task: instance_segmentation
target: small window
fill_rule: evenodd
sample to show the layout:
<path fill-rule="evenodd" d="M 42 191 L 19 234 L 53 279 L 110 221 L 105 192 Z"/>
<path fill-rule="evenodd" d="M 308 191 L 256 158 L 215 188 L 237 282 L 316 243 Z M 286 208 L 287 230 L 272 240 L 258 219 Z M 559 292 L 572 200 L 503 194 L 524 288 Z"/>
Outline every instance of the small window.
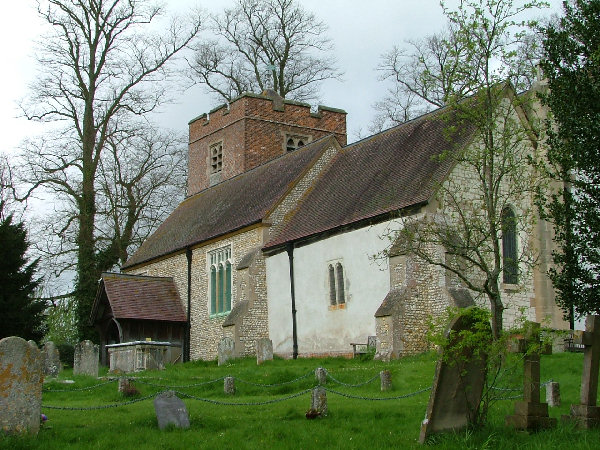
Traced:
<path fill-rule="evenodd" d="M 345 307 L 346 299 L 345 291 L 344 272 L 343 265 L 339 262 L 337 263 L 328 265 L 329 296 L 330 309 L 342 309 Z"/>
<path fill-rule="evenodd" d="M 503 282 L 506 284 L 518 284 L 518 260 L 516 216 L 512 209 L 508 207 L 503 209 L 501 217 L 502 233 L 502 246 L 503 268 Z"/>
<path fill-rule="evenodd" d="M 285 149 L 289 152 L 297 149 L 312 141 L 311 136 L 296 135 L 286 134 L 284 142 L 285 142 Z"/>
<path fill-rule="evenodd" d="M 231 247 L 225 247 L 209 253 L 210 271 L 210 311 L 211 315 L 227 313 L 231 310 L 231 287 L 232 283 L 231 266 Z"/>
<path fill-rule="evenodd" d="M 210 146 L 210 152 L 211 174 L 221 173 L 222 169 L 222 142 L 219 142 Z"/>

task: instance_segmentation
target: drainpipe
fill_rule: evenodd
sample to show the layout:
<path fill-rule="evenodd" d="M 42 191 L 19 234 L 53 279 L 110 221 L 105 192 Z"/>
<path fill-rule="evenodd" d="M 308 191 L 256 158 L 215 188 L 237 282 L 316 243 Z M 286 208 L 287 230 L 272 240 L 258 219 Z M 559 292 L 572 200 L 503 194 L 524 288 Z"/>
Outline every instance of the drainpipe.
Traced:
<path fill-rule="evenodd" d="M 293 359 L 297 359 L 298 355 L 297 327 L 296 318 L 295 292 L 294 281 L 293 258 L 294 243 L 293 242 L 287 244 L 287 251 L 289 259 L 290 280 L 291 296 L 292 319 L 293 323 L 292 334 L 293 332 Z"/>
<path fill-rule="evenodd" d="M 187 319 L 185 332 L 184 347 L 184 354 L 183 356 L 184 362 L 190 361 L 191 347 L 191 300 L 192 288 L 191 284 L 192 280 L 192 251 L 189 247 L 186 249 L 187 267 Z"/>

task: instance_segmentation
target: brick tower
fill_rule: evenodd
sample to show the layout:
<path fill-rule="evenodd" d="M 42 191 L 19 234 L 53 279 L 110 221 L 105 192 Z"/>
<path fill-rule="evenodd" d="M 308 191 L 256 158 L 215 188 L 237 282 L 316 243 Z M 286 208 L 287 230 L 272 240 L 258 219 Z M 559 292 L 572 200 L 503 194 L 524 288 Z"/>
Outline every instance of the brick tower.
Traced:
<path fill-rule="evenodd" d="M 235 99 L 228 105 L 221 105 L 213 110 L 194 119 L 189 122 L 189 153 L 188 196 L 193 195 L 211 186 L 235 176 L 326 135 L 334 134 L 341 146 L 346 145 L 346 111 L 320 106 L 317 113 L 311 113 L 309 104 L 285 100 L 273 91 L 265 91 L 262 95 L 245 94 Z"/>

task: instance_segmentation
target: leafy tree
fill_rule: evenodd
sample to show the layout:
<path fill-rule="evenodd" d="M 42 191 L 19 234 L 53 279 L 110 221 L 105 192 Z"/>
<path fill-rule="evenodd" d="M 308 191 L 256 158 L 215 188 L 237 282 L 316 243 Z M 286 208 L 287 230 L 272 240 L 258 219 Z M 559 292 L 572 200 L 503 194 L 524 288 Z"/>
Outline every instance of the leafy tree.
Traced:
<path fill-rule="evenodd" d="M 75 297 L 77 302 L 80 338 L 94 338 L 93 331 L 86 327 L 100 274 L 123 258 L 135 232 L 134 225 L 150 198 L 141 194 L 136 198 L 137 204 L 124 206 L 105 189 L 101 192 L 103 182 L 110 178 L 117 183 L 110 188 L 126 196 L 126 202 L 131 202 L 131 183 L 141 176 L 151 180 L 153 173 L 144 159 L 130 153 L 131 136 L 150 136 L 142 125 L 145 117 L 169 97 L 165 84 L 175 73 L 170 61 L 193 41 L 200 29 L 200 18 L 193 16 L 188 22 L 175 18 L 163 35 L 153 31 L 164 10 L 147 0 L 45 0 L 38 3 L 38 13 L 52 31 L 45 38 L 39 54 L 40 74 L 31 87 L 31 95 L 21 108 L 28 119 L 55 124 L 51 134 L 42 139 L 27 141 L 23 158 L 22 179 L 28 186 L 22 198 L 27 198 L 40 189 L 60 199 L 49 226 L 58 245 L 47 250 L 74 262 L 76 273 Z M 98 214 L 121 226 L 111 228 L 98 224 Z M 117 177 L 113 169 L 120 162 L 135 172 L 121 172 Z M 138 165 L 123 163 L 137 160 Z M 75 258 L 68 257 L 74 252 Z"/>
<path fill-rule="evenodd" d="M 441 41 L 446 53 L 453 56 L 448 62 L 453 72 L 460 75 L 460 84 L 448 83 L 447 91 L 440 98 L 446 105 L 448 148 L 440 157 L 454 168 L 450 177 L 437 187 L 436 201 L 440 208 L 420 216 L 408 216 L 395 237 L 396 249 L 444 269 L 490 306 L 493 337 L 499 338 L 503 328 L 503 312 L 506 307 L 503 283 L 524 285 L 536 257 L 526 240 L 518 240 L 518 235 L 530 235 L 535 217 L 532 199 L 541 181 L 528 163 L 536 144 L 536 136 L 523 112 L 530 97 L 516 95 L 512 86 L 505 81 L 514 76 L 513 69 L 518 66 L 511 45 L 517 45 L 527 24 L 517 20 L 521 13 L 542 5 L 537 2 L 519 3 L 509 0 L 471 0 L 462 2 L 456 11 L 450 10 L 442 3 L 453 38 Z M 451 142 L 463 139 L 464 132 L 473 133 L 473 141 L 464 149 L 453 148 Z M 507 255 L 503 239 L 510 239 L 517 244 L 512 253 Z"/>
<path fill-rule="evenodd" d="M 245 92 L 260 92 L 271 88 L 282 97 L 302 101 L 315 99 L 318 85 L 323 80 L 339 77 L 339 73 L 335 67 L 335 61 L 329 52 L 332 48 L 329 40 L 325 35 L 327 27 L 311 13 L 306 11 L 296 0 L 237 0 L 234 8 L 226 9 L 222 15 L 212 18 L 212 31 L 218 37 L 196 46 L 195 57 L 189 61 L 191 79 L 204 85 L 221 99 L 229 101 Z"/>
<path fill-rule="evenodd" d="M 555 239 L 560 249 L 553 254 L 555 267 L 550 274 L 557 292 L 557 300 L 564 310 L 566 318 L 573 320 L 574 316 L 600 312 L 600 136 L 600 0 L 575 0 L 571 3 L 564 1 L 564 15 L 558 23 L 545 27 L 544 58 L 541 64 L 550 90 L 541 99 L 551 109 L 552 120 L 548 127 L 550 149 L 547 154 L 547 171 L 560 186 L 547 204 L 547 210 L 555 226 Z"/>
<path fill-rule="evenodd" d="M 3 255 L 0 261 L 0 308 L 0 338 L 11 336 L 19 336 L 25 339 L 32 339 L 39 343 L 44 334 L 44 311 L 46 307 L 45 302 L 33 297 L 40 282 L 35 277 L 38 261 L 36 260 L 30 262 L 26 254 L 29 246 L 25 227 L 22 222 L 14 223 L 14 217 L 12 213 L 6 213 L 4 202 L 0 202 L 0 244 L 3 250 Z"/>

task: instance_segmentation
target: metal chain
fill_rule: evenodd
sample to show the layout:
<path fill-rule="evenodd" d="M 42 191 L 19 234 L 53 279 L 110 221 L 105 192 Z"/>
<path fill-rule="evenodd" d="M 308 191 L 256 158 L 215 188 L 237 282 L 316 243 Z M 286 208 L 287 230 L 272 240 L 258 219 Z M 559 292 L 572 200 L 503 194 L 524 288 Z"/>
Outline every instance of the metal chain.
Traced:
<path fill-rule="evenodd" d="M 274 387 L 286 385 L 291 384 L 306 378 L 310 376 L 315 372 L 311 371 L 304 375 L 292 380 L 280 383 L 266 384 L 255 383 L 243 380 L 239 378 L 235 377 L 233 377 L 235 380 L 241 383 L 259 387 Z"/>
<path fill-rule="evenodd" d="M 432 387 L 428 387 L 411 393 L 399 396 L 393 397 L 387 397 L 379 398 L 356 396 L 352 395 L 333 390 L 325 387 L 322 387 L 325 391 L 348 398 L 354 399 L 374 401 L 395 400 L 407 398 L 418 395 L 419 394 L 431 390 Z"/>
<path fill-rule="evenodd" d="M 176 385 L 172 386 L 168 385 L 156 384 L 144 381 L 140 380 L 142 379 L 136 379 L 132 381 L 137 382 L 147 385 L 155 387 L 168 388 L 185 388 L 196 387 L 198 386 L 211 384 L 224 380 L 225 376 L 220 378 L 204 382 L 186 385 Z"/>
<path fill-rule="evenodd" d="M 98 384 L 93 386 L 81 388 L 63 389 L 43 389 L 43 392 L 68 392 L 83 391 L 90 390 L 109 384 L 113 383 L 117 380 L 111 380 L 106 382 Z"/>
<path fill-rule="evenodd" d="M 333 377 L 327 369 L 325 369 L 326 375 L 329 378 L 336 383 L 348 387 L 360 387 L 369 384 L 381 376 L 378 374 L 364 382 L 356 384 L 351 384 L 345 383 Z"/>
<path fill-rule="evenodd" d="M 283 397 L 271 400 L 264 401 L 260 402 L 226 402 L 193 396 L 182 392 L 176 391 L 174 392 L 186 398 L 205 402 L 218 405 L 233 406 L 257 406 L 277 403 L 299 397 L 312 391 L 312 389 L 305 389 L 303 391 Z"/>
<path fill-rule="evenodd" d="M 97 410 L 113 408 L 129 405 L 143 401 L 153 398 L 157 394 L 152 394 L 147 396 L 143 397 L 126 402 L 118 403 L 107 405 L 96 406 L 86 407 L 65 407 L 49 405 L 43 405 L 42 403 L 42 408 L 51 409 L 61 410 L 80 411 Z"/>

